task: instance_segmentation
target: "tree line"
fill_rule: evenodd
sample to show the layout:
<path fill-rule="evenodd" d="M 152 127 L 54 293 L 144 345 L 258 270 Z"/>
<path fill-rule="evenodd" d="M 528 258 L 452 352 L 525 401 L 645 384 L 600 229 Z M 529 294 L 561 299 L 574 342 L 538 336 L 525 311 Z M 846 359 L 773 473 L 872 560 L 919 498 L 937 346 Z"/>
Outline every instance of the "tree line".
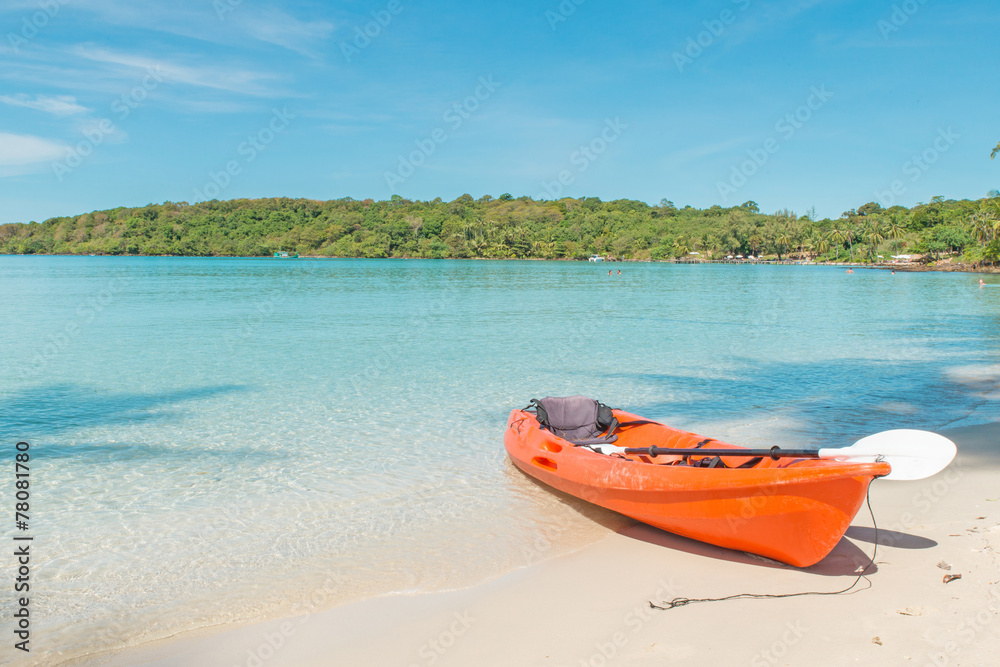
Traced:
<path fill-rule="evenodd" d="M 123 207 L 36 222 L 0 225 L 0 254 L 174 255 L 185 256 L 271 256 L 277 251 L 329 257 L 492 258 L 584 259 L 595 253 L 615 259 L 656 260 L 697 257 L 718 259 L 728 257 L 810 258 L 819 261 L 880 262 L 898 254 L 956 255 L 971 264 L 996 264 L 1000 258 L 1000 193 L 995 192 L 980 200 L 945 200 L 942 196 L 909 208 L 868 202 L 833 219 L 784 210 L 763 214 L 753 200 L 733 207 L 683 208 L 664 198 L 658 205 L 627 199 L 607 201 L 592 197 L 537 200 L 505 194 L 498 197 L 463 195 L 452 201 L 410 201 L 397 195 L 386 201 L 343 199 L 325 201 L 279 198 L 153 204 L 136 208 Z"/>

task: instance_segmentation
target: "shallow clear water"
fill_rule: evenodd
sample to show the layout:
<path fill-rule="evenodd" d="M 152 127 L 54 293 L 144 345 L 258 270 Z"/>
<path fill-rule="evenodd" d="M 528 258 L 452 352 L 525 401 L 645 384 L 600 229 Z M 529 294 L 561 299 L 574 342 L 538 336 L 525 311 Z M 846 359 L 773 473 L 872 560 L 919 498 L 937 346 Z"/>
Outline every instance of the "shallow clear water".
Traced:
<path fill-rule="evenodd" d="M 502 435 L 507 414 L 535 396 L 585 394 L 642 415 L 725 440 L 750 445 L 840 446 L 889 427 L 939 428 L 1000 418 L 999 288 L 976 288 L 977 277 L 963 274 L 855 272 L 830 267 L 614 264 L 624 275 L 608 277 L 606 264 L 539 262 L 0 257 L 0 450 L 12 459 L 16 440 L 31 442 L 34 659 L 40 662 L 160 638 L 183 630 L 323 607 L 376 595 L 466 586 L 591 542 L 616 525 L 616 516 L 548 492 L 523 477 L 503 456 Z M 12 562 L 4 558 L 0 575 L 12 582 Z M 10 594 L 0 600 L 5 615 L 14 609 Z"/>

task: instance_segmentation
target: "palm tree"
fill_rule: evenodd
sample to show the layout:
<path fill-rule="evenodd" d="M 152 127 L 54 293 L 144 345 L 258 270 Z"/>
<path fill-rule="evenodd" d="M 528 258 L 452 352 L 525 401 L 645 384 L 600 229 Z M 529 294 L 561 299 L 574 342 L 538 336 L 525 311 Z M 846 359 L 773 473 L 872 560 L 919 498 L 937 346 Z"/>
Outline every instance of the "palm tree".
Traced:
<path fill-rule="evenodd" d="M 848 241 L 850 251 L 851 263 L 855 262 L 853 261 L 853 241 L 857 234 L 857 230 L 853 225 L 846 230 L 846 237 Z"/>
<path fill-rule="evenodd" d="M 777 248 L 778 260 L 781 261 L 783 252 L 785 252 L 792 241 L 787 228 L 783 228 L 778 231 L 774 239 L 774 242 Z"/>
<path fill-rule="evenodd" d="M 984 223 L 984 218 L 983 214 L 985 207 L 981 206 L 979 210 L 970 214 L 967 222 L 971 229 L 974 240 L 984 246 L 987 241 L 988 229 L 988 225 Z"/>
<path fill-rule="evenodd" d="M 675 256 L 679 258 L 683 258 L 687 256 L 690 251 L 690 248 L 686 240 L 682 237 L 678 237 L 674 242 L 674 246 Z"/>
<path fill-rule="evenodd" d="M 542 239 L 534 241 L 530 243 L 533 251 L 538 254 L 547 259 L 554 258 L 556 254 L 555 251 L 556 244 L 553 232 L 549 232 L 544 234 Z"/>
<path fill-rule="evenodd" d="M 862 234 L 865 241 L 869 243 L 869 260 L 875 260 L 877 254 L 878 246 L 885 238 L 880 220 L 874 219 L 867 222 L 863 227 Z"/>
<path fill-rule="evenodd" d="M 997 154 L 1000 153 L 1000 142 L 998 142 L 997 146 L 993 149 L 990 155 L 990 159 L 994 159 Z"/>
<path fill-rule="evenodd" d="M 905 227 L 900 223 L 898 214 L 893 214 L 890 219 L 885 228 L 885 232 L 886 238 L 893 240 L 894 244 L 895 254 L 899 255 L 898 244 L 898 239 L 902 237 L 905 232 Z"/>
<path fill-rule="evenodd" d="M 836 248 L 836 261 L 839 262 L 839 250 L 848 238 L 848 232 L 844 230 L 835 227 L 830 230 L 827 236 L 829 240 Z"/>
<path fill-rule="evenodd" d="M 703 247 L 713 259 L 721 247 L 721 242 L 718 236 L 714 234 L 707 233 L 703 235 L 702 242 Z"/>
<path fill-rule="evenodd" d="M 794 224 L 794 240 L 798 248 L 800 259 L 804 259 L 805 257 L 806 244 L 809 239 L 807 237 L 804 225 Z"/>
<path fill-rule="evenodd" d="M 818 254 L 824 254 L 830 249 L 831 245 L 830 240 L 828 236 L 816 233 L 809 241 Z"/>

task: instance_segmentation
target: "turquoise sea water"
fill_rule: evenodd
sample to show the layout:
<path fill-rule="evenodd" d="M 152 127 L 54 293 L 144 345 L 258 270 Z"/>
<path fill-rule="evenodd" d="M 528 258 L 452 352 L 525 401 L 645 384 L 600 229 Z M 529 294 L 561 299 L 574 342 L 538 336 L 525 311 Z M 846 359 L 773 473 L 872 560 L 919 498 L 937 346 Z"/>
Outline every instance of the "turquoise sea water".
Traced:
<path fill-rule="evenodd" d="M 464 587 L 577 547 L 603 535 L 614 520 L 555 496 L 527 480 L 505 460 L 501 439 L 507 414 L 537 396 L 582 394 L 693 431 L 745 445 L 842 446 L 872 432 L 901 427 L 933 429 L 1000 419 L 1000 288 L 976 288 L 977 275 L 857 270 L 852 276 L 832 267 L 453 261 L 0 257 L 0 454 L 12 461 L 17 440 L 31 442 L 31 496 L 33 649 L 28 665 L 153 640 L 185 630 L 321 608 L 377 595 Z M 13 581 L 13 562 L 0 558 L 0 577 Z M 13 593 L 0 597 L 5 619 L 13 612 Z M 12 463 L 3 496 L 14 503 Z M 15 532 L 12 516 L 3 530 L 8 543 Z"/>

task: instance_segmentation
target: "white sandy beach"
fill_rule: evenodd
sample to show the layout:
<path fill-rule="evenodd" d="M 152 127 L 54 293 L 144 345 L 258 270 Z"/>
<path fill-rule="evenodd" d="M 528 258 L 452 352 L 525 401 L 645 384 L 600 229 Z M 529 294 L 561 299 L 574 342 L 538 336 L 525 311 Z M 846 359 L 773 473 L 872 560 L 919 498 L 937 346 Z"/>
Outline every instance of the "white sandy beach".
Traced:
<path fill-rule="evenodd" d="M 466 590 L 417 596 L 388 596 L 305 615 L 178 638 L 70 664 L 186 666 L 398 665 L 402 666 L 615 665 L 843 665 L 847 664 L 994 665 L 1000 652 L 1000 423 L 945 431 L 959 445 L 959 456 L 947 470 L 930 479 L 913 482 L 875 481 L 870 498 L 879 528 L 879 550 L 869 578 L 849 594 L 697 603 L 660 612 L 647 604 L 681 596 L 692 598 L 722 597 L 740 593 L 780 594 L 807 591 L 836 591 L 852 584 L 855 569 L 868 563 L 874 544 L 872 521 L 864 507 L 835 551 L 818 565 L 803 571 L 748 555 L 709 546 L 637 524 L 571 554 L 549 560 Z M 944 584 L 947 574 L 960 574 L 962 578 Z"/>

